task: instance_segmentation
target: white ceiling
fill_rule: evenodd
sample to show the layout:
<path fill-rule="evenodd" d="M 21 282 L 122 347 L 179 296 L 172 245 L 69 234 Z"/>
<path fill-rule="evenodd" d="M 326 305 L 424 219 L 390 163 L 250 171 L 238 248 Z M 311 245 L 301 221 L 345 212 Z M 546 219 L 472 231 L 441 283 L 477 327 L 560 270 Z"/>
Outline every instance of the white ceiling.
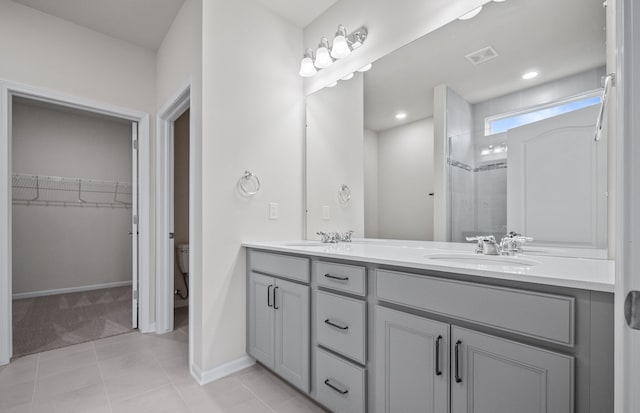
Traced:
<path fill-rule="evenodd" d="M 152 50 L 157 50 L 185 0 L 13 0 L 19 3 L 46 13 L 86 27 L 109 36 Z"/>
<path fill-rule="evenodd" d="M 13 1 L 115 38 L 152 50 L 157 50 L 161 44 L 175 17 L 185 0 L 13 0 Z M 305 27 L 334 4 L 338 0 L 254 0 L 301 28 Z"/>
<path fill-rule="evenodd" d="M 501 3 L 489 2 L 477 17 L 466 21 L 455 21 L 378 60 L 365 75 L 365 127 L 378 131 L 433 115 L 433 88 L 445 83 L 472 104 L 605 65 L 605 11 L 600 0 L 509 0 Z M 490 45 L 498 52 L 498 57 L 476 66 L 465 59 L 465 55 Z M 525 82 L 521 78 L 523 73 L 534 68 L 540 72 L 539 78 Z M 400 111 L 407 112 L 407 118 L 402 121 L 395 120 L 394 114 Z"/>
<path fill-rule="evenodd" d="M 262 4 L 284 18 L 290 21 L 300 28 L 304 28 L 334 4 L 338 0 L 254 0 Z"/>

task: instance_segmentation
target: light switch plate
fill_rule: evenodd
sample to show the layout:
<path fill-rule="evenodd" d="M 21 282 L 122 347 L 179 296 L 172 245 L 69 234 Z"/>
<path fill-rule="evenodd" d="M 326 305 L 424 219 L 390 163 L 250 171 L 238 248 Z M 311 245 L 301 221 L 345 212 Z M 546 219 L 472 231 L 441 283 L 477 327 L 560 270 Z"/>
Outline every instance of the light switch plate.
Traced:
<path fill-rule="evenodd" d="M 325 220 L 330 220 L 330 207 L 328 206 L 323 206 L 322 209 L 322 219 Z"/>
<path fill-rule="evenodd" d="M 269 204 L 269 219 L 273 220 L 277 220 L 279 217 L 279 204 L 277 203 L 272 203 L 274 202 L 270 203 Z"/>

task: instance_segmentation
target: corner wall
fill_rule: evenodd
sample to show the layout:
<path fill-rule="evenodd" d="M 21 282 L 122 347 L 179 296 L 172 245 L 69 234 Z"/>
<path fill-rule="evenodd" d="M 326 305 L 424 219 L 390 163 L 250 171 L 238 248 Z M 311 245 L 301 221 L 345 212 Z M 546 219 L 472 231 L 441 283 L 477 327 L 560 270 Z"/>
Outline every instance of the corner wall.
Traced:
<path fill-rule="evenodd" d="M 299 239 L 302 235 L 303 167 L 303 126 L 304 112 L 302 82 L 298 70 L 302 47 L 302 30 L 250 0 L 211 0 L 203 3 L 203 88 L 202 149 L 202 204 L 202 227 L 203 247 L 201 284 L 197 293 L 202 305 L 202 342 L 196 360 L 200 357 L 202 371 L 208 371 L 245 356 L 246 316 L 245 253 L 240 245 L 243 240 Z M 237 190 L 237 181 L 246 169 L 258 175 L 262 185 L 260 192 L 251 198 L 242 197 Z M 268 220 L 269 202 L 279 203 L 279 220 Z"/>

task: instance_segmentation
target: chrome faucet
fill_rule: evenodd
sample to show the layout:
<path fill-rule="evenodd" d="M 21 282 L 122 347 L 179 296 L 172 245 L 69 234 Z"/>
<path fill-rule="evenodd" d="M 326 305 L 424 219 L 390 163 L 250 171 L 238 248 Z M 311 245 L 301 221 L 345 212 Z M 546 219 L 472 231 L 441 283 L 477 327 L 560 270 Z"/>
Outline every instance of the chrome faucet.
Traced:
<path fill-rule="evenodd" d="M 534 241 L 532 237 L 526 237 L 514 232 L 511 232 L 503 236 L 499 245 L 496 241 L 494 235 L 484 236 L 466 237 L 466 241 L 472 241 L 477 242 L 475 253 L 486 255 L 503 255 L 512 256 L 522 252 L 522 243 Z"/>
<path fill-rule="evenodd" d="M 527 237 L 512 231 L 505 235 L 501 240 L 500 246 L 501 248 L 501 254 L 511 256 L 522 252 L 522 244 L 533 241 L 533 237 Z"/>
<path fill-rule="evenodd" d="M 488 236 L 465 237 L 467 241 L 476 241 L 477 243 L 475 254 L 492 255 L 500 255 L 500 247 L 492 234 Z"/>

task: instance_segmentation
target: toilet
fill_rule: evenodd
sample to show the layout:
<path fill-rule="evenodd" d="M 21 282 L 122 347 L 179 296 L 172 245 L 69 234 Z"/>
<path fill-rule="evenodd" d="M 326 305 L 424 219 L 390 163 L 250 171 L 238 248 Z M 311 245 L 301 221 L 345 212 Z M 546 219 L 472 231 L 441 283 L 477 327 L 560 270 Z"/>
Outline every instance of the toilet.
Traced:
<path fill-rule="evenodd" d="M 176 246 L 176 255 L 178 267 L 180 271 L 183 275 L 188 274 L 189 270 L 189 243 L 181 243 Z"/>

